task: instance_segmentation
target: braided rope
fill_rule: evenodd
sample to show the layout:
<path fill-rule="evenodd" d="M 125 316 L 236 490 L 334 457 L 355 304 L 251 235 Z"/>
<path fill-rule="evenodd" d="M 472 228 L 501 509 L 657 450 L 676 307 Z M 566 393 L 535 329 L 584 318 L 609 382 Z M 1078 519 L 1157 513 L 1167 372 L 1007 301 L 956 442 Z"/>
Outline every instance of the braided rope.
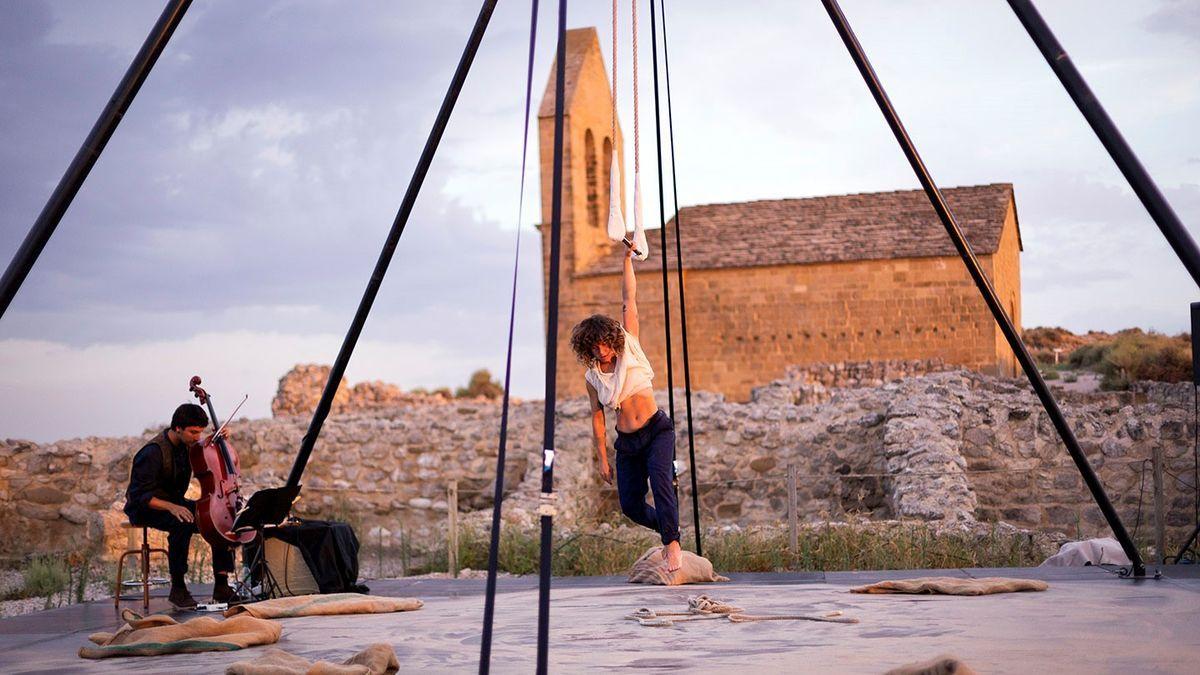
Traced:
<path fill-rule="evenodd" d="M 801 614 L 769 615 L 746 615 L 743 609 L 722 601 L 716 600 L 706 595 L 701 595 L 688 598 L 688 611 L 675 612 L 669 611 L 658 611 L 642 607 L 623 618 L 636 621 L 641 625 L 649 627 L 670 627 L 679 622 L 726 618 L 732 623 L 740 623 L 783 620 L 800 620 L 848 624 L 859 624 L 859 619 L 843 617 L 841 611 L 834 611 L 820 616 Z"/>
<path fill-rule="evenodd" d="M 612 92 L 611 102 L 612 104 L 611 125 L 611 134 L 614 154 L 616 152 L 617 134 L 617 63 L 618 43 L 617 39 L 618 21 L 618 0 L 613 0 L 612 7 Z"/>
<path fill-rule="evenodd" d="M 743 612 L 743 609 L 721 601 L 713 599 L 706 595 L 701 595 L 688 598 L 689 611 L 693 613 L 716 614 L 728 615 Z"/>
<path fill-rule="evenodd" d="M 859 619 L 841 617 L 840 610 L 819 616 L 798 614 L 792 615 L 749 615 L 741 613 L 728 615 L 729 622 L 736 623 L 781 620 L 803 620 L 819 622 L 826 622 L 848 624 L 859 624 Z"/>
<path fill-rule="evenodd" d="M 634 138 L 634 154 L 635 174 L 640 173 L 639 142 L 640 137 L 639 133 L 638 76 L 638 35 L 637 8 L 638 0 L 632 0 L 632 31 L 631 38 L 632 42 L 633 88 L 633 116 Z"/>

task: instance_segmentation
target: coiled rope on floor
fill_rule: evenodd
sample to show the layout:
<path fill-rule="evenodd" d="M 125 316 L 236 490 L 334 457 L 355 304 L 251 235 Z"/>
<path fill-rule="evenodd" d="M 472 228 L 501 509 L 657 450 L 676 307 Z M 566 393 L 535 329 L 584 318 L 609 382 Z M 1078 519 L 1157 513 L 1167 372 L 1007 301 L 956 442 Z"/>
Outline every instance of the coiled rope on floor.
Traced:
<path fill-rule="evenodd" d="M 687 611 L 654 610 L 643 607 L 623 617 L 628 620 L 638 621 L 639 625 L 650 627 L 672 627 L 675 623 L 725 618 L 732 623 L 741 623 L 784 620 L 801 620 L 832 623 L 857 624 L 860 620 L 843 616 L 841 611 L 834 611 L 823 615 L 795 614 L 754 615 L 746 614 L 744 609 L 723 601 L 714 599 L 707 595 L 689 597 Z"/>

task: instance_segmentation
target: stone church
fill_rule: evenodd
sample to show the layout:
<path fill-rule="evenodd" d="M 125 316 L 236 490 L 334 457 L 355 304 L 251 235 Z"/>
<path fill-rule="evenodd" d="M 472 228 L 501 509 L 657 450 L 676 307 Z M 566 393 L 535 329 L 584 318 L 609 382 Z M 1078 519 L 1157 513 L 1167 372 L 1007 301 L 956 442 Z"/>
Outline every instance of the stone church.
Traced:
<path fill-rule="evenodd" d="M 939 359 L 983 372 L 1015 376 L 1019 366 L 922 190 L 688 206 L 680 209 L 680 217 L 692 388 L 720 392 L 732 400 L 747 400 L 752 388 L 783 377 L 788 366 L 847 361 Z M 619 124 L 614 143 L 607 71 L 594 27 L 568 31 L 565 94 L 565 142 L 557 388 L 562 397 L 584 394 L 583 376 L 567 340 L 575 323 L 595 312 L 619 318 L 622 247 L 606 238 L 611 154 L 615 147 L 624 166 Z M 1022 247 L 1012 184 L 946 188 L 944 195 L 1016 327 L 1021 326 L 1020 254 Z M 652 255 L 636 265 L 642 342 L 656 372 L 656 387 L 667 386 L 659 230 L 647 230 Z M 551 219 L 555 94 L 553 67 L 538 114 L 543 224 Z M 668 226 L 668 258 L 675 385 L 683 387 L 679 307 L 674 258 L 674 224 Z M 548 276 L 549 228 L 543 225 L 543 272 Z M 653 174 L 647 174 L 643 188 L 653 195 Z M 655 209 L 646 209 L 647 223 L 653 225 Z"/>

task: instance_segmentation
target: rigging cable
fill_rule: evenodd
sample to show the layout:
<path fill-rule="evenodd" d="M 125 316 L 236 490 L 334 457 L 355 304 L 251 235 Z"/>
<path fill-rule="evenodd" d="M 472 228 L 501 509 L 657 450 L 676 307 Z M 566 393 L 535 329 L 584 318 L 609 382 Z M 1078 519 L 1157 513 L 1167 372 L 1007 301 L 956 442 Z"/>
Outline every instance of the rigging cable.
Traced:
<path fill-rule="evenodd" d="M 638 67 L 638 32 L 637 9 L 638 0 L 632 0 L 632 25 L 634 126 L 635 194 L 635 238 L 641 233 L 641 239 L 635 239 L 645 252 L 644 237 L 640 189 L 639 144 Z M 673 356 L 670 331 L 670 300 L 666 253 L 665 226 L 661 230 L 664 328 L 669 415 L 674 425 L 675 415 L 673 380 Z M 663 198 L 661 140 L 661 129 L 659 123 L 657 85 L 657 55 L 652 51 L 654 62 L 655 106 L 656 133 L 659 139 L 658 146 L 658 174 L 660 223 L 663 216 Z M 675 467 L 675 457 L 673 448 L 673 460 L 672 481 L 677 494 L 678 488 Z M 652 46 L 656 43 L 652 32 Z M 653 13 L 651 16 L 653 29 Z"/>
<path fill-rule="evenodd" d="M 555 513 L 555 496 L 553 489 L 554 436 L 555 424 L 560 261 L 563 170 L 567 0 L 559 0 L 555 87 L 555 110 L 552 187 L 550 268 L 548 277 L 546 353 L 542 482 L 538 512 L 541 526 L 539 565 L 539 587 L 537 637 L 537 674 L 544 675 L 548 672 L 548 649 L 553 517 Z"/>
<path fill-rule="evenodd" d="M 861 46 L 836 0 L 821 0 L 834 26 L 926 194 L 985 303 L 1021 366 L 1047 414 L 1116 538 L 1131 561 L 1131 565 L 1122 571 L 1122 576 L 1145 577 L 1145 566 L 1141 556 L 1073 432 L 1070 425 L 1046 383 L 1028 349 L 1008 316 L 946 201 L 916 149 Z"/>
<path fill-rule="evenodd" d="M 515 327 L 515 314 L 525 187 L 530 113 L 538 11 L 538 0 L 532 0 L 525 95 L 525 105 L 522 132 L 522 146 L 516 238 L 503 397 L 501 405 L 501 414 L 491 528 L 479 670 L 480 675 L 487 675 L 490 669 L 490 659 L 493 630 L 501 519 L 511 382 L 513 343 Z"/>
<path fill-rule="evenodd" d="M 317 441 L 360 335 L 409 218 L 442 137 L 498 0 L 484 0 L 477 18 L 419 159 L 401 204 L 335 361 L 304 437 L 287 481 L 288 488 L 299 485 L 310 455 Z"/>
<path fill-rule="evenodd" d="M 672 189 L 674 208 L 676 265 L 680 320 L 685 390 L 685 405 L 687 422 L 692 505 L 697 555 L 703 555 L 698 496 L 698 491 L 693 424 L 692 398 L 685 295 L 684 290 L 683 265 L 681 249 L 680 212 L 678 205 L 675 148 L 673 132 L 673 122 L 665 8 L 665 0 L 661 0 L 660 11 L 662 22 L 662 48 L 665 82 L 665 96 L 667 113 Z M 651 0 L 652 24 L 653 30 L 653 18 L 654 0 Z"/>
<path fill-rule="evenodd" d="M 664 328 L 667 369 L 669 414 L 674 427 L 675 415 L 673 377 L 673 353 L 670 334 L 671 328 L 670 297 L 666 234 L 667 230 L 664 209 L 664 190 L 662 160 L 662 143 L 658 67 L 656 26 L 653 0 L 650 1 L 654 103 L 655 115 L 656 149 L 658 172 L 658 197 L 660 232 Z M 678 495 L 678 464 L 676 460 L 676 444 L 672 443 L 672 482 L 676 495 L 676 502 Z M 633 0 L 635 8 L 635 33 L 636 31 L 636 8 L 637 0 Z"/>
<path fill-rule="evenodd" d="M 15 254 L 0 279 L 0 318 L 4 314 L 95 164 L 134 100 L 191 4 L 191 0 L 171 0 L 167 4 L 96 121 Z"/>

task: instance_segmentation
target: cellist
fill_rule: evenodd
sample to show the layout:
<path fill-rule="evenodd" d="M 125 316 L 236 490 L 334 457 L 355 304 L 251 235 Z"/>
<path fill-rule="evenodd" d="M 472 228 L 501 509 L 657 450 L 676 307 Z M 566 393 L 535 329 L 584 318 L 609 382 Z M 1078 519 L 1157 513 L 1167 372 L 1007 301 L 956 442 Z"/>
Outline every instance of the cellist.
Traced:
<path fill-rule="evenodd" d="M 192 469 L 189 460 L 189 448 L 200 441 L 209 423 L 208 415 L 200 405 L 184 403 L 175 410 L 170 425 L 142 447 L 134 456 L 124 511 L 132 524 L 168 532 L 168 557 L 171 582 L 169 602 L 178 609 L 193 609 L 197 603 L 185 584 L 191 536 L 197 533 L 195 502 L 184 497 L 192 478 Z M 234 569 L 234 556 L 232 547 L 211 546 L 214 578 L 213 602 L 227 602 L 235 596 L 227 580 Z"/>

